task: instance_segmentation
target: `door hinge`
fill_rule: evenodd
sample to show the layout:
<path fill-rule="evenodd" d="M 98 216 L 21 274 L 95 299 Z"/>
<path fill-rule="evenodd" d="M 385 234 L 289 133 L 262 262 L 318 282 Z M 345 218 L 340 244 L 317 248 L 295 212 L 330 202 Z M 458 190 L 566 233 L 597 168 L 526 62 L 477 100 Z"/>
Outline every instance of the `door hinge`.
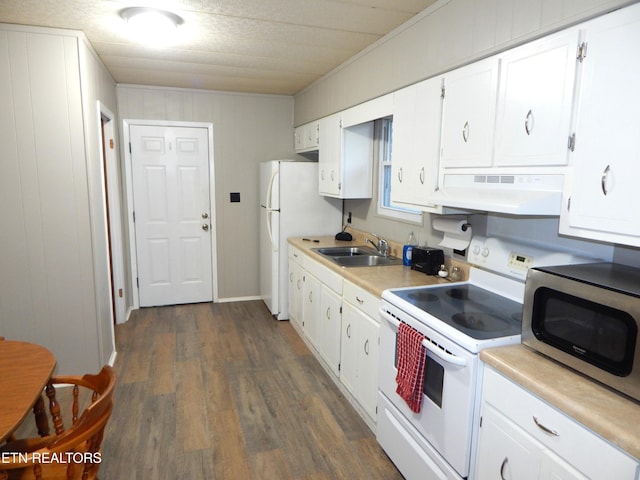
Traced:
<path fill-rule="evenodd" d="M 572 152 L 574 152 L 575 148 L 576 135 L 574 133 L 570 135 L 568 141 L 568 149 Z"/>
<path fill-rule="evenodd" d="M 570 210 L 571 204 L 571 197 L 569 197 L 567 201 L 567 212 L 571 211 Z"/>
<path fill-rule="evenodd" d="M 109 139 L 109 145 L 110 149 L 114 149 L 114 141 L 113 139 Z"/>
<path fill-rule="evenodd" d="M 483 418 L 481 415 L 480 420 L 479 425 L 481 429 L 482 427 L 483 422 Z"/>
<path fill-rule="evenodd" d="M 129 151 L 130 155 L 132 153 L 132 149 L 131 142 L 129 142 Z"/>
<path fill-rule="evenodd" d="M 577 52 L 577 56 L 576 57 L 579 62 L 582 63 L 586 57 L 587 53 L 587 44 L 588 43 L 584 42 L 578 46 Z"/>
<path fill-rule="evenodd" d="M 135 223 L 136 221 L 135 210 L 132 215 L 133 215 L 133 222 Z"/>
<path fill-rule="evenodd" d="M 343 308 L 342 310 L 342 306 L 340 306 L 339 313 L 342 314 Z"/>
<path fill-rule="evenodd" d="M 136 285 L 138 289 L 139 287 L 139 279 L 140 278 L 136 277 Z"/>
<path fill-rule="evenodd" d="M 441 96 L 440 94 L 441 99 L 444 99 L 445 97 L 445 87 L 446 86 L 442 85 L 441 90 Z"/>

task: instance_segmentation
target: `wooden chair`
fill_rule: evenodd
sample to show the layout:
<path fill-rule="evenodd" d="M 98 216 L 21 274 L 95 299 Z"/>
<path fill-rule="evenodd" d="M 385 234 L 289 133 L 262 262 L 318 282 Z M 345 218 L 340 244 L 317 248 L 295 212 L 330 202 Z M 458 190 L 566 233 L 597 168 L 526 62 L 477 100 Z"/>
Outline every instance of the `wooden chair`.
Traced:
<path fill-rule="evenodd" d="M 34 479 L 38 480 L 59 479 L 96 479 L 101 460 L 101 445 L 105 427 L 111 415 L 113 407 L 113 394 L 116 380 L 115 371 L 107 364 L 97 375 L 71 376 L 53 376 L 46 388 L 46 394 L 49 399 L 49 409 L 55 433 L 48 436 L 48 426 L 39 424 L 38 429 L 44 436 L 11 441 L 0 448 L 0 479 Z M 70 407 L 71 424 L 66 430 L 64 423 L 54 384 L 72 384 L 72 399 Z M 79 417 L 81 398 L 90 396 L 88 405 Z"/>

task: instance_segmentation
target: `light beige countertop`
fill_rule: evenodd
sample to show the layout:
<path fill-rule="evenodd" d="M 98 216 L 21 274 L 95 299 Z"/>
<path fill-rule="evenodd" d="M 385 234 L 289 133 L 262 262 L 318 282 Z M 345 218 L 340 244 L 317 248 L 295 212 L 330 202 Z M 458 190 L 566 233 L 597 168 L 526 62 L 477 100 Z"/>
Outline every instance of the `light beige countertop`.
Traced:
<path fill-rule="evenodd" d="M 344 278 L 373 294 L 380 298 L 384 289 L 447 283 L 450 281 L 436 276 L 430 276 L 413 270 L 409 267 L 401 265 L 356 267 L 341 267 L 322 255 L 311 249 L 322 247 L 347 246 L 361 246 L 366 245 L 366 241 L 359 232 L 354 232 L 354 241 L 337 241 L 333 236 L 314 236 L 302 238 L 289 238 L 288 242 L 323 265 L 341 274 Z M 402 245 L 390 241 L 390 255 L 402 258 Z M 468 277 L 466 264 L 453 260 L 454 264 L 460 266 L 463 272 L 464 278 Z M 445 259 L 445 263 L 449 268 L 453 262 L 449 259 Z"/>
<path fill-rule="evenodd" d="M 640 459 L 640 404 L 599 384 L 584 376 L 571 370 L 523 345 L 514 345 L 483 350 L 480 354 L 481 360 L 515 382 L 636 458 Z"/>

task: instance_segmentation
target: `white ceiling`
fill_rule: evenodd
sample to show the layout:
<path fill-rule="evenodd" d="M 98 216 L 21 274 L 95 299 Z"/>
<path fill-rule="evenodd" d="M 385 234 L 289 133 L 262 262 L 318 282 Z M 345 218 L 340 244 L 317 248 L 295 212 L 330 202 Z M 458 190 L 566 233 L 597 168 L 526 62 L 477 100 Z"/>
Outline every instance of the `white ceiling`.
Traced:
<path fill-rule="evenodd" d="M 293 95 L 435 2 L 437 0 L 170 0 L 164 1 L 92 0 L 0 0 L 0 22 L 65 28 L 83 31 L 117 82 L 150 85 Z M 172 44 L 163 48 L 142 46 L 133 39 L 127 23 L 117 13 L 127 6 L 145 6 L 162 7 L 183 17 L 185 23 L 177 29 Z"/>

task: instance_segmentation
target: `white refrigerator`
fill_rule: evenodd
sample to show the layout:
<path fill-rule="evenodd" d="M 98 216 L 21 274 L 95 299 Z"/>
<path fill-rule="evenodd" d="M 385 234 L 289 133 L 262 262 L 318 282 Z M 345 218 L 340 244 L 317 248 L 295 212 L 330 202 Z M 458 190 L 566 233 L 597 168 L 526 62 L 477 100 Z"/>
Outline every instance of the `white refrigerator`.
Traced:
<path fill-rule="evenodd" d="M 288 306 L 288 258 L 287 237 L 310 237 L 322 235 L 334 235 L 342 229 L 342 200 L 320 196 L 318 192 L 318 163 L 287 160 L 275 160 L 260 163 L 260 295 L 275 318 L 279 320 L 289 319 Z"/>

